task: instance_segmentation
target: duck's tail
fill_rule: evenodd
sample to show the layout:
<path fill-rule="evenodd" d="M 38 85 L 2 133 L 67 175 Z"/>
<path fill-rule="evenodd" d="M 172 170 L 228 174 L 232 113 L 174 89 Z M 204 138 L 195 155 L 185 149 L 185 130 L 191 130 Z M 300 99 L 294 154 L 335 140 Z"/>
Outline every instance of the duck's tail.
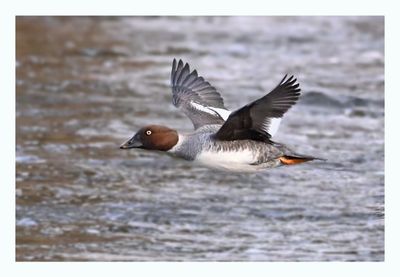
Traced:
<path fill-rule="evenodd" d="M 294 155 L 284 155 L 278 158 L 280 159 L 281 164 L 286 165 L 293 165 L 302 163 L 314 160 L 318 160 L 327 161 L 324 159 L 310 156 Z"/>
<path fill-rule="evenodd" d="M 273 141 L 274 146 L 275 146 L 284 153 L 283 154 L 283 155 L 278 158 L 280 161 L 281 165 L 293 165 L 302 163 L 314 160 L 317 160 L 326 161 L 326 159 L 307 155 L 299 154 L 293 151 L 286 146 L 282 144 L 274 142 Z"/>

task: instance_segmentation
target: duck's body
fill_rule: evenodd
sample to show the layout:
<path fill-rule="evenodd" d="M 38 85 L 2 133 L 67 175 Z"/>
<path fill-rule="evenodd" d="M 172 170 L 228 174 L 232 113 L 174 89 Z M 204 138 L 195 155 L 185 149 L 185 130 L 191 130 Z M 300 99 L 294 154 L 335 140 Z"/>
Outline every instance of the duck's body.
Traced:
<path fill-rule="evenodd" d="M 285 149 L 282 145 L 272 144 L 268 144 L 260 141 L 250 140 L 220 141 L 214 138 L 215 133 L 221 128 L 221 125 L 208 125 L 207 127 L 203 127 L 192 133 L 186 134 L 179 134 L 178 143 L 167 152 L 184 159 L 201 163 L 206 166 L 223 170 L 234 171 L 242 171 L 250 172 L 280 165 L 279 157 L 284 154 Z"/>
<path fill-rule="evenodd" d="M 284 145 L 273 142 L 271 138 L 277 130 L 282 116 L 291 106 L 295 104 L 300 95 L 298 85 L 293 77 L 286 79 L 286 75 L 275 89 L 263 97 L 235 111 L 231 112 L 225 108 L 220 93 L 194 71 L 190 72 L 189 65 L 183 66 L 183 62 L 174 60 L 171 75 L 171 82 L 173 93 L 173 104 L 182 110 L 192 121 L 195 128 L 194 132 L 184 134 L 164 126 L 150 125 L 141 129 L 128 141 L 121 145 L 121 149 L 136 148 L 164 151 L 186 160 L 199 162 L 209 167 L 236 172 L 253 172 L 282 165 L 291 165 L 316 159 L 314 157 L 295 154 Z"/>

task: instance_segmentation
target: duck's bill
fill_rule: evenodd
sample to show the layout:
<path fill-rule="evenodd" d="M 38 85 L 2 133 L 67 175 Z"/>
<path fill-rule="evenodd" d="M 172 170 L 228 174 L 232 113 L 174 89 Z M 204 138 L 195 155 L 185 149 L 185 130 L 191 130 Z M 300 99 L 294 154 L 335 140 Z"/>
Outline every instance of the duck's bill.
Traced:
<path fill-rule="evenodd" d="M 120 149 L 124 149 L 139 148 L 143 147 L 143 144 L 138 140 L 134 138 L 132 138 L 128 140 L 127 141 L 120 145 Z"/>

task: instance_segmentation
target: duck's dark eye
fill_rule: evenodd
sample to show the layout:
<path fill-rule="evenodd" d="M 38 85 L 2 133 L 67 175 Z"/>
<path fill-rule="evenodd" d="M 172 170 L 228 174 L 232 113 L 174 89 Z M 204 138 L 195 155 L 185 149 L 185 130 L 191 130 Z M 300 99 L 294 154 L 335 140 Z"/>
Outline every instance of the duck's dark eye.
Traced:
<path fill-rule="evenodd" d="M 146 132 L 146 136 L 147 134 L 148 136 L 152 134 L 151 130 L 147 130 Z"/>

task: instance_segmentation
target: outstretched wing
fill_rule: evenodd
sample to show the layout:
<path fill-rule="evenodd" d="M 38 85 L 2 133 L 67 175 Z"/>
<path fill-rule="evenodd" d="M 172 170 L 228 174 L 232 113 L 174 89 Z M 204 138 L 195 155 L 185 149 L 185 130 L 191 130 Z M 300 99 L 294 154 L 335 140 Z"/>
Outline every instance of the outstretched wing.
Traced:
<path fill-rule="evenodd" d="M 246 139 L 270 142 L 270 138 L 276 131 L 280 120 L 284 114 L 290 107 L 294 105 L 299 98 L 300 94 L 300 89 L 298 84 L 293 76 L 287 79 L 287 75 L 285 75 L 281 82 L 269 93 L 263 97 L 231 113 L 228 119 L 215 135 L 215 138 L 221 140 L 242 140 Z"/>
<path fill-rule="evenodd" d="M 217 91 L 209 82 L 205 81 L 203 77 L 199 76 L 196 70 L 191 71 L 188 63 L 184 64 L 181 59 L 177 64 L 176 59 L 174 59 L 172 64 L 171 79 L 171 84 L 173 96 L 173 104 L 187 115 L 193 123 L 195 130 L 204 125 L 219 124 L 223 124 L 231 112 L 225 108 L 222 97 Z"/>

